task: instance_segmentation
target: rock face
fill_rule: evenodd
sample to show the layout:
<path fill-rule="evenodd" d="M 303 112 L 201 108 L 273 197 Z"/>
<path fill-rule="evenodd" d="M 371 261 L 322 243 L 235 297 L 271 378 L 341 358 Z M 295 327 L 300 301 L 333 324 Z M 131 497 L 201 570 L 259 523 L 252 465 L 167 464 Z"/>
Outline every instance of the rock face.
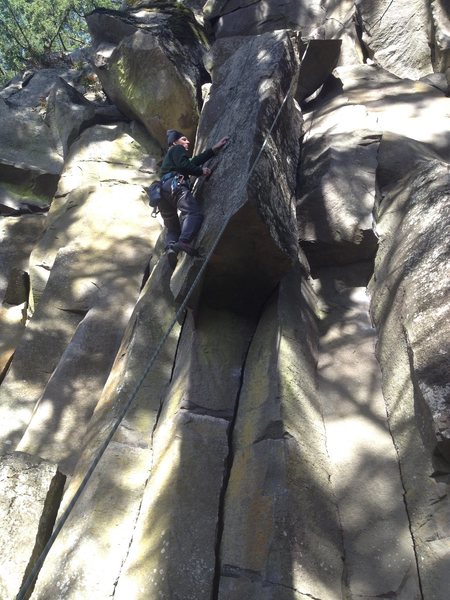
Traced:
<path fill-rule="evenodd" d="M 72 86 L 67 83 L 64 79 L 60 78 L 53 87 L 48 98 L 46 117 L 46 121 L 50 127 L 58 151 L 62 156 L 67 157 L 70 146 L 84 130 L 94 125 L 118 121 L 123 121 L 124 117 L 116 107 L 111 105 L 97 106 L 90 102 Z"/>
<path fill-rule="evenodd" d="M 389 1 L 385 0 L 362 0 L 356 3 L 358 16 L 362 32 L 362 38 L 370 55 L 381 67 L 402 78 L 418 79 L 423 76 L 433 72 L 432 57 L 429 44 L 430 40 L 429 3 L 424 0 L 418 0 L 406 4 L 400 0 Z"/>
<path fill-rule="evenodd" d="M 365 65 L 360 66 L 340 67 L 336 70 L 336 75 L 342 83 L 345 102 L 351 105 L 363 104 L 372 116 L 376 117 L 380 130 L 390 132 L 422 142 L 434 150 L 448 162 L 450 158 L 450 139 L 448 127 L 437 124 L 447 120 L 449 113 L 448 99 L 442 91 L 424 82 L 412 82 L 407 79 L 403 80 L 393 76 L 384 70 Z"/>
<path fill-rule="evenodd" d="M 12 357 L 24 331 L 29 303 L 30 286 L 29 281 L 29 258 L 32 250 L 43 231 L 46 217 L 42 214 L 34 215 L 30 214 L 16 217 L 3 217 L 1 221 L 0 246 L 0 297 L 1 301 L 0 310 L 0 379 L 3 379 Z"/>
<path fill-rule="evenodd" d="M 328 463 L 320 403 L 317 396 L 315 364 L 317 335 L 311 309 L 306 300 L 308 293 L 303 287 L 299 268 L 284 278 L 277 293 L 268 304 L 260 320 L 248 353 L 232 439 L 232 463 L 225 498 L 220 563 L 219 598 L 226 600 L 245 598 L 294 598 L 309 597 L 338 597 L 342 579 L 341 538 L 335 503 L 329 485 Z M 318 560 L 325 566 L 318 577 L 314 567 Z"/>
<path fill-rule="evenodd" d="M 43 549 L 52 531 L 62 494 L 65 478 L 57 469 L 56 465 L 20 452 L 14 452 L 2 456 L 0 460 L 0 514 L 2 525 L 0 537 L 0 562 L 1 566 L 0 593 L 5 600 L 16 596 L 24 579 L 30 572 Z"/>
<path fill-rule="evenodd" d="M 94 592 L 99 597 L 108 597 L 115 588 L 131 543 L 136 520 L 139 514 L 142 497 L 152 465 L 152 433 L 160 411 L 161 397 L 169 383 L 179 335 L 179 327 L 175 327 L 152 371 L 139 389 L 133 406 L 120 426 L 105 454 L 87 493 L 82 496 L 56 543 L 53 551 L 41 572 L 34 596 L 43 598 L 52 597 L 77 598 Z M 170 268 L 165 262 L 159 262 L 153 271 L 135 308 L 111 373 L 83 440 L 83 451 L 64 497 L 62 509 L 69 503 L 106 436 L 110 431 L 144 371 L 149 357 L 155 352 L 161 336 L 175 316 L 169 286 Z M 98 564 L 92 560 L 93 547 L 94 554 L 103 556 L 104 573 L 98 578 Z M 104 533 L 111 523 L 115 524 L 116 535 L 105 538 Z M 77 578 L 72 577 L 72 564 L 77 564 Z M 128 473 L 126 485 L 121 481 L 124 470 Z M 68 545 L 73 550 L 67 554 Z M 61 575 L 64 571 L 67 577 Z"/>
<path fill-rule="evenodd" d="M 202 54 L 206 49 L 204 44 L 205 36 L 189 10 L 169 5 L 164 12 L 144 8 L 137 12 L 126 15 L 113 11 L 94 11 L 87 20 L 95 45 L 94 59 L 97 72 L 107 95 L 123 113 L 142 122 L 150 133 L 162 146 L 166 147 L 166 130 L 172 128 L 180 130 L 194 140 L 199 117 L 201 86 L 206 80 L 206 73 L 203 66 Z"/>
<path fill-rule="evenodd" d="M 127 126 L 100 126 L 89 129 L 72 148 L 48 220 L 46 233 L 33 253 L 32 289 L 37 307 L 23 338 L 2 388 L 3 397 L 2 410 L 5 417 L 2 439 L 5 448 L 15 447 L 20 440 L 20 449 L 59 461 L 66 472 L 73 467 L 81 441 L 78 431 L 81 424 L 88 421 L 98 400 L 112 364 L 132 308 L 138 295 L 144 269 L 160 231 L 159 224 L 151 219 L 141 189 L 149 175 L 139 172 L 145 156 L 137 134 L 132 134 Z M 21 397 L 21 412 L 7 400 L 17 395 Z M 36 375 L 32 384 L 26 380 L 25 372 L 36 369 Z M 49 445 L 44 441 L 51 430 L 54 442 Z M 80 396 L 80 402 L 72 401 L 77 389 Z M 103 162 L 103 176 L 101 170 L 99 159 Z"/>
<path fill-rule="evenodd" d="M 253 323 L 230 313 L 208 309 L 200 309 L 196 325 L 191 317 L 184 325 L 171 384 L 163 401 L 162 409 L 153 435 L 153 463 L 129 555 L 117 587 L 118 598 L 144 598 L 151 594 L 193 600 L 210 598 L 214 586 L 217 534 L 221 496 L 228 452 L 228 433 L 240 384 L 241 370 Z M 211 367 L 220 353 L 220 369 Z"/>
<path fill-rule="evenodd" d="M 48 70 L 16 77 L 0 94 L 5 137 L 32 123 L 40 152 L 16 138 L 0 149 L 0 430 L 5 468 L 10 474 L 4 508 L 25 506 L 25 516 L 13 514 L 0 560 L 15 559 L 2 568 L 0 595 L 12 600 L 49 534 L 57 510 L 65 522 L 39 573 L 31 600 L 129 599 L 206 600 L 280 600 L 382 598 L 402 600 L 447 600 L 450 587 L 450 444 L 448 264 L 450 166 L 448 6 L 446 2 L 355 1 L 223 0 L 198 1 L 126 0 L 119 11 L 97 10 L 87 17 L 93 39 L 92 59 L 109 100 L 105 100 L 90 67 Z M 193 258 L 180 253 L 176 270 L 168 263 L 161 219 L 151 219 L 144 188 L 157 177 L 167 128 L 177 128 L 189 136 L 197 154 L 229 135 L 229 144 L 210 160 L 211 176 L 191 182 L 205 214 Z M 33 502 L 21 483 L 36 470 L 55 480 L 56 467 L 69 478 L 63 495 L 44 492 Z M 52 504 L 51 523 L 41 536 L 42 513 Z"/>
<path fill-rule="evenodd" d="M 372 258 L 376 251 L 376 240 L 373 230 L 373 214 L 376 192 L 377 151 L 381 134 L 377 123 L 364 106 L 350 105 L 338 98 L 305 116 L 305 135 L 302 150 L 302 160 L 298 184 L 297 214 L 300 239 L 313 267 L 328 264 L 344 264 Z"/>
<path fill-rule="evenodd" d="M 296 258 L 298 246 L 293 197 L 295 186 L 295 176 L 301 130 L 301 115 L 292 98 L 298 72 L 298 56 L 290 38 L 284 33 L 268 33 L 261 36 L 220 41 L 216 43 L 212 86 L 209 99 L 204 108 L 198 134 L 198 149 L 210 146 L 224 135 L 231 134 L 230 144 L 212 165 L 214 172 L 210 180 L 204 183 L 198 193 L 208 208 L 203 226 L 198 237 L 198 243 L 205 255 L 220 236 L 220 242 L 215 249 L 205 275 L 204 288 L 209 303 L 248 313 L 261 305 Z M 177 299 L 181 299 L 199 267 L 199 262 L 186 262 L 173 277 L 172 288 Z M 242 80 L 242 71 L 246 73 L 245 81 Z"/>
<path fill-rule="evenodd" d="M 392 590 L 399 590 L 399 597 L 421 599 L 420 582 L 416 565 L 414 542 L 411 537 L 408 515 L 402 504 L 397 501 L 403 495 L 403 482 L 400 476 L 396 450 L 393 444 L 380 383 L 381 373 L 373 350 L 377 332 L 371 327 L 368 311 L 369 299 L 364 290 L 372 269 L 370 261 L 355 264 L 319 269 L 314 285 L 326 307 L 326 315 L 320 324 L 320 350 L 318 368 L 320 398 L 323 406 L 327 445 L 330 456 L 330 473 L 335 491 L 342 529 L 345 560 L 342 597 L 378 597 L 389 596 Z M 357 354 L 358 368 L 355 374 L 355 354 Z"/>
<path fill-rule="evenodd" d="M 412 379 L 416 389 L 416 409 L 426 445 L 450 459 L 450 403 L 448 377 L 450 373 L 448 359 L 448 307 L 445 302 L 448 292 L 448 267 L 445 257 L 448 252 L 449 223 L 446 218 L 449 210 L 450 194 L 450 184 L 448 164 L 444 163 L 436 156 L 431 158 L 427 151 L 416 154 L 416 161 L 410 161 L 408 165 L 412 170 L 387 190 L 379 209 L 379 219 L 377 230 L 380 236 L 380 246 L 373 288 L 375 320 L 380 324 L 386 320 L 386 311 L 397 313 L 403 329 L 405 347 L 408 351 Z M 381 159 L 389 161 L 390 154 L 401 145 L 397 139 L 394 148 L 384 151 Z M 412 147 L 420 152 L 420 144 Z M 393 256 L 392 247 L 395 243 L 395 251 Z"/>
<path fill-rule="evenodd" d="M 259 0 L 255 2 L 248 0 L 208 0 L 205 5 L 204 10 L 209 20 L 213 22 L 216 36 L 221 37 L 240 35 L 254 35 L 278 29 L 295 29 L 309 32 L 323 22 L 323 11 L 320 0 L 314 0 L 310 2 L 291 0 L 284 0 L 280 2 L 272 2 L 265 0 Z"/>

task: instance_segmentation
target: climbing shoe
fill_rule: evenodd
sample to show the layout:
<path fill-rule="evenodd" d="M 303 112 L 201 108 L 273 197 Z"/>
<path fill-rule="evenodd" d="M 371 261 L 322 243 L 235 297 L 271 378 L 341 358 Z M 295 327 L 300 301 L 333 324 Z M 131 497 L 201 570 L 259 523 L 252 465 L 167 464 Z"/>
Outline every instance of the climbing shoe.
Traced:
<path fill-rule="evenodd" d="M 192 246 L 188 243 L 180 240 L 174 244 L 173 247 L 175 250 L 184 252 L 190 256 L 195 257 L 199 256 L 199 254 L 197 250 Z"/>
<path fill-rule="evenodd" d="M 178 253 L 174 246 L 176 245 L 172 244 L 170 245 L 169 245 L 166 251 L 167 257 L 169 264 L 172 269 L 175 269 L 177 264 L 178 258 Z"/>

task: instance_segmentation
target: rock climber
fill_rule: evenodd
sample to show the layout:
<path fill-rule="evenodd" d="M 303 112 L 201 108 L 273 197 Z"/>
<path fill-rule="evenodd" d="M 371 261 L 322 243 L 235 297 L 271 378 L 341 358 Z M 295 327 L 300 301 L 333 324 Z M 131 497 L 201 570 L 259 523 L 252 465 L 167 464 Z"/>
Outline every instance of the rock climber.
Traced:
<path fill-rule="evenodd" d="M 162 218 L 167 229 L 166 244 L 166 251 L 169 263 L 173 269 L 177 265 L 178 252 L 182 251 L 192 256 L 198 256 L 197 250 L 192 246 L 192 241 L 198 232 L 203 220 L 203 215 L 200 205 L 192 193 L 190 183 L 190 176 L 203 176 L 208 177 L 211 173 L 211 169 L 202 165 L 208 160 L 220 152 L 229 140 L 228 136 L 223 138 L 211 148 L 189 159 L 188 152 L 190 142 L 184 134 L 172 129 L 167 131 L 167 142 L 169 147 L 161 166 L 162 196 L 158 206 Z"/>

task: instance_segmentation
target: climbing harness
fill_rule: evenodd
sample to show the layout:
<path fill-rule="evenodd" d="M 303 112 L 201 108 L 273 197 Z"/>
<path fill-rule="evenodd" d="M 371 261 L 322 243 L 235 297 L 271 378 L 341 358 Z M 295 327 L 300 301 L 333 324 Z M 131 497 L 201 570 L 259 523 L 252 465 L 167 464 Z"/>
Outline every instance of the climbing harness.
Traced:
<path fill-rule="evenodd" d="M 94 459 L 74 495 L 58 521 L 52 534 L 31 571 L 25 580 L 15 600 L 24 600 L 30 588 L 37 577 L 48 554 L 56 539 L 87 484 L 92 474 L 129 409 L 132 405 L 143 382 L 152 368 L 161 350 L 175 325 L 180 321 L 187 307 L 188 303 L 202 276 L 229 222 L 232 215 L 225 220 L 203 262 L 195 278 L 169 327 L 159 342 L 144 371 L 134 388 L 128 400 L 120 412 L 112 426 L 110 431 L 101 445 Z M 294 76 L 277 113 L 246 178 L 246 182 L 248 182 L 274 128 L 296 81 Z"/>

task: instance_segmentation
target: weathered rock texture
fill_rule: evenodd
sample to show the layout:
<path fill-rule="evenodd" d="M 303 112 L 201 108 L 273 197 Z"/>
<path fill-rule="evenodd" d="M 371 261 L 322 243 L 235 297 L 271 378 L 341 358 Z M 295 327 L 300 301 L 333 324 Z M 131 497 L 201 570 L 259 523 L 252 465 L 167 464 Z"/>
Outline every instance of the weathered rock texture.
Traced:
<path fill-rule="evenodd" d="M 331 480 L 336 494 L 343 535 L 345 563 L 343 598 L 374 597 L 387 597 L 394 592 L 394 597 L 416 599 L 422 598 L 413 541 L 410 534 L 408 514 L 404 502 L 397 502 L 404 492 L 399 471 L 396 451 L 391 438 L 381 386 L 381 376 L 374 352 L 376 333 L 371 326 L 368 313 L 369 300 L 364 290 L 372 269 L 370 261 L 343 267 L 328 267 L 320 269 L 314 283 L 326 309 L 326 316 L 320 324 L 320 347 L 318 367 L 320 397 L 323 405 L 327 444 L 330 455 Z M 355 373 L 355 355 L 359 364 Z"/>
<path fill-rule="evenodd" d="M 2 525 L 0 536 L 0 595 L 5 600 L 15 598 L 23 582 L 33 567 L 51 534 L 61 498 L 65 479 L 54 464 L 21 452 L 14 452 L 0 457 L 0 516 Z"/>
<path fill-rule="evenodd" d="M 350 105 L 339 100 L 331 104 L 325 103 L 323 107 L 306 115 L 305 122 L 306 133 L 303 140 L 301 169 L 299 173 L 297 211 L 300 239 L 312 266 L 355 262 L 373 257 L 376 251 L 376 240 L 373 230 L 373 213 L 376 191 L 375 173 L 377 166 L 377 153 L 381 134 L 377 122 L 362 105 Z"/>
<path fill-rule="evenodd" d="M 362 0 L 356 3 L 358 16 L 362 32 L 362 38 L 370 57 L 383 68 L 402 78 L 418 79 L 423 76 L 433 72 L 432 57 L 430 46 L 430 24 L 429 3 L 425 0 L 418 0 L 406 3 L 401 0 Z"/>
<path fill-rule="evenodd" d="M 16 217 L 2 218 L 0 236 L 0 379 L 3 379 L 25 327 L 30 291 L 28 269 L 29 271 L 29 256 L 43 230 L 45 222 L 45 215 L 24 215 Z"/>
<path fill-rule="evenodd" d="M 108 123 L 118 121 L 123 121 L 124 117 L 116 107 L 112 105 L 97 106 L 88 100 L 74 87 L 68 84 L 64 79 L 60 78 L 53 87 L 48 97 L 46 115 L 46 120 L 51 130 L 54 141 L 59 153 L 66 158 L 71 145 L 84 130 L 96 124 Z"/>
<path fill-rule="evenodd" d="M 126 125 L 98 127 L 90 128 L 73 147 L 48 219 L 46 232 L 33 254 L 32 290 L 37 306 L 3 385 L 1 410 L 3 415 L 2 442 L 5 448 L 14 448 L 20 439 L 20 449 L 37 453 L 58 462 L 64 461 L 64 470 L 70 470 L 76 460 L 81 441 L 79 430 L 90 418 L 108 375 L 131 311 L 138 295 L 144 269 L 160 230 L 159 223 L 152 221 L 141 189 L 149 175 L 140 171 L 144 158 L 143 135 L 133 134 Z M 31 369 L 35 374 L 31 382 L 26 375 Z M 15 400 L 20 397 L 20 412 Z M 51 433 L 52 441 L 49 445 L 47 437 Z"/>
<path fill-rule="evenodd" d="M 206 50 L 204 34 L 190 11 L 170 4 L 163 10 L 144 8 L 136 13 L 125 14 L 113 11 L 96 10 L 87 19 L 94 42 L 94 61 L 98 75 L 108 96 L 124 114 L 141 121 L 154 138 L 158 140 L 162 147 L 166 147 L 166 130 L 172 128 L 180 130 L 194 140 L 199 117 L 201 88 L 207 77 L 202 60 L 202 53 Z"/>
<path fill-rule="evenodd" d="M 449 166 L 437 157 L 431 158 L 426 151 L 417 155 L 415 163 L 408 163 L 412 171 L 388 188 L 379 208 L 379 219 L 377 230 L 380 236 L 380 245 L 373 287 L 375 320 L 380 324 L 387 318 L 387 312 L 397 314 L 402 328 L 405 348 L 408 352 L 412 377 L 416 388 L 416 411 L 423 428 L 424 442 L 450 460 L 450 405 L 448 328 L 449 316 L 445 301 L 449 292 L 449 223 L 446 217 L 450 210 L 450 187 Z M 398 139 L 393 150 L 387 149 L 381 158 L 389 161 L 390 153 L 400 146 Z M 430 421 L 431 414 L 431 432 L 427 431 Z"/>
<path fill-rule="evenodd" d="M 110 103 L 89 67 L 48 70 L 16 77 L 0 94 L 4 142 L 0 151 L 0 297 L 1 341 L 0 430 L 5 450 L 26 449 L 34 466 L 47 457 L 70 476 L 58 514 L 62 517 L 87 473 L 92 474 L 44 563 L 32 597 L 41 600 L 117 599 L 218 600 L 351 600 L 380 597 L 401 600 L 447 600 L 450 587 L 450 437 L 448 313 L 449 164 L 450 160 L 448 1 L 225 0 L 193 1 L 125 0 L 120 11 L 96 10 L 88 18 L 94 41 L 92 57 Z M 195 243 L 201 254 L 196 260 L 181 254 L 173 272 L 164 253 L 165 237 L 159 220 L 151 220 L 143 188 L 156 178 L 168 127 L 187 133 L 198 153 L 228 134 L 231 141 L 209 164 L 214 172 L 193 187 L 206 215 Z M 13 598 L 29 562 L 34 541 L 15 548 Z M 33 127 L 33 140 L 17 139 L 26 124 Z M 16 485 L 12 503 L 29 501 Z M 371 318 L 364 292 L 370 278 Z"/>
<path fill-rule="evenodd" d="M 303 283 L 299 266 L 283 279 L 279 290 L 265 308 L 252 341 L 247 358 L 232 439 L 232 461 L 230 475 L 225 495 L 220 564 L 219 598 L 225 600 L 245 598 L 330 598 L 339 596 L 342 576 L 342 543 L 334 498 L 330 488 L 328 462 L 321 409 L 316 386 L 316 350 L 317 336 L 312 309 L 306 298 L 311 302 L 313 295 Z M 319 573 L 314 566 L 320 563 L 323 567 Z"/>
<path fill-rule="evenodd" d="M 448 541 L 450 532 L 447 465 L 438 456 L 449 458 L 449 416 L 448 305 L 445 300 L 448 296 L 448 205 L 450 197 L 448 165 L 417 144 L 393 137 L 382 146 L 380 165 L 390 167 L 392 158 L 402 148 L 409 149 L 404 166 L 385 188 L 379 211 L 380 252 L 377 256 L 374 278 L 371 285 L 373 317 L 379 329 L 378 354 L 383 374 L 383 386 L 391 428 L 399 458 L 406 501 L 417 557 L 423 593 L 426 598 L 445 598 L 450 556 Z M 436 454 L 434 467 L 431 461 Z"/>
<path fill-rule="evenodd" d="M 140 386 L 131 409 L 115 434 L 98 467 L 86 493 L 81 498 L 63 530 L 41 572 L 34 596 L 42 598 L 78 598 L 94 594 L 99 597 L 108 597 L 113 594 L 132 540 L 143 494 L 152 466 L 152 435 L 159 413 L 162 397 L 170 380 L 179 334 L 177 325 L 151 371 Z M 79 486 L 88 468 L 96 457 L 99 448 L 116 422 L 123 407 L 127 403 L 165 331 L 169 327 L 175 316 L 169 285 L 170 269 L 167 263 L 160 261 L 152 272 L 132 315 L 110 376 L 86 432 L 82 438 L 83 450 L 63 499 L 62 511 L 66 508 Z M 92 560 L 92 554 L 102 556 L 103 576 L 98 578 L 98 564 Z M 114 535 L 107 533 L 112 522 L 114 526 Z M 73 576 L 72 566 L 76 564 L 77 576 Z M 126 471 L 126 483 L 121 479 Z"/>
<path fill-rule="evenodd" d="M 144 598 L 149 595 L 197 600 L 210 598 L 213 590 L 215 569 L 215 553 L 220 501 L 226 469 L 226 461 L 228 454 L 228 433 L 240 384 L 242 365 L 254 324 L 251 320 L 223 311 L 200 309 L 196 325 L 191 317 L 184 325 L 171 385 L 165 396 L 153 440 L 153 467 L 145 493 L 131 548 L 115 593 L 118 598 Z"/>
<path fill-rule="evenodd" d="M 442 91 L 426 83 L 400 79 L 381 69 L 365 65 L 348 67 L 340 67 L 336 69 L 336 75 L 342 83 L 343 91 L 341 102 L 351 105 L 364 105 L 372 116 L 376 117 L 379 128 L 383 131 L 389 131 L 424 143 L 448 161 L 450 160 L 450 131 L 447 125 L 449 114 L 449 101 Z"/>
<path fill-rule="evenodd" d="M 198 148 L 210 146 L 224 135 L 231 134 L 230 144 L 212 164 L 213 176 L 201 186 L 198 194 L 208 208 L 203 226 L 198 237 L 198 243 L 205 255 L 221 235 L 205 275 L 204 291 L 209 303 L 243 312 L 251 312 L 258 309 L 296 258 L 298 246 L 294 206 L 295 177 L 301 131 L 301 115 L 292 98 L 298 72 L 298 54 L 288 35 L 282 32 L 264 34 L 260 36 L 219 41 L 215 47 L 213 82 L 209 99 L 204 108 L 198 134 Z M 172 288 L 177 299 L 183 298 L 186 288 L 192 281 L 202 261 L 186 262 L 173 277 Z"/>
<path fill-rule="evenodd" d="M 320 0 L 309 2 L 294 0 L 283 0 L 279 2 L 271 2 L 267 0 L 258 0 L 254 2 L 250 0 L 208 0 L 205 5 L 204 10 L 209 20 L 213 22 L 216 36 L 221 37 L 240 35 L 254 35 L 278 29 L 295 29 L 305 31 L 305 35 L 323 22 L 323 11 Z"/>

